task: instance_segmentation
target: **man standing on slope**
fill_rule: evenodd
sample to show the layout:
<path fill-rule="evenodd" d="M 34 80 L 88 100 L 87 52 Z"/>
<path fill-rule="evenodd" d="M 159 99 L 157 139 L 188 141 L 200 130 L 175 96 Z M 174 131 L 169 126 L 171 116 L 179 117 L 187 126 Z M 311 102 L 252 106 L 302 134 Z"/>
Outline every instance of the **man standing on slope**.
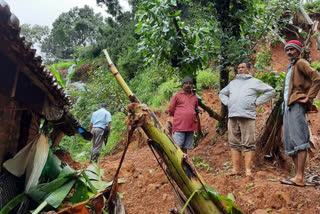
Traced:
<path fill-rule="evenodd" d="M 106 109 L 107 105 L 106 103 L 101 103 L 100 108 L 101 106 L 101 108 L 93 113 L 91 119 L 89 127 L 89 131 L 93 134 L 91 150 L 91 154 L 90 161 L 98 162 L 98 160 L 102 146 L 103 141 L 108 137 L 110 133 L 111 115 Z"/>
<path fill-rule="evenodd" d="M 182 89 L 178 92 L 171 98 L 168 111 L 170 116 L 174 116 L 172 130 L 174 133 L 174 140 L 182 150 L 185 154 L 189 148 L 189 150 L 193 149 L 192 145 L 194 132 L 197 130 L 197 125 L 196 112 L 195 110 L 198 106 L 198 100 L 195 94 L 192 92 L 193 82 L 192 78 L 189 76 L 185 76 L 182 81 Z"/>
<path fill-rule="evenodd" d="M 294 178 L 282 180 L 281 183 L 289 185 L 300 186 L 305 186 L 304 171 L 305 163 L 307 155 L 307 149 L 310 148 L 309 141 L 309 134 L 308 125 L 304 114 L 309 110 L 311 110 L 313 100 L 318 94 L 320 87 L 320 74 L 314 69 L 310 65 L 306 60 L 300 59 L 300 55 L 302 48 L 302 44 L 296 40 L 290 40 L 285 46 L 284 50 L 291 61 L 286 76 L 284 84 L 284 105 L 283 128 L 283 143 L 286 155 L 291 156 L 295 165 L 296 173 Z"/>
<path fill-rule="evenodd" d="M 255 78 L 252 77 L 250 73 L 250 64 L 243 62 L 238 65 L 236 79 L 231 81 L 227 86 L 220 91 L 219 96 L 222 103 L 228 107 L 228 138 L 231 149 L 231 153 L 233 168 L 231 175 L 239 175 L 241 170 L 241 151 L 245 151 L 245 160 L 246 176 L 252 176 L 252 166 L 256 148 L 255 135 L 256 106 L 260 105 L 266 102 L 274 95 L 275 91 L 272 87 Z"/>

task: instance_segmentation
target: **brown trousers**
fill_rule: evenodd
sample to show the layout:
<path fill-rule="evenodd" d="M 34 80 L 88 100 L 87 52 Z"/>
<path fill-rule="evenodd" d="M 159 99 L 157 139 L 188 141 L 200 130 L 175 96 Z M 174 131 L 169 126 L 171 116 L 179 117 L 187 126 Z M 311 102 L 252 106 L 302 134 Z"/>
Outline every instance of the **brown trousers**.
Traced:
<path fill-rule="evenodd" d="M 244 151 L 246 152 L 251 151 L 255 151 L 256 149 L 255 128 L 255 121 L 256 120 L 252 119 L 237 117 L 233 117 L 228 119 L 228 138 L 231 149 L 238 151 Z"/>

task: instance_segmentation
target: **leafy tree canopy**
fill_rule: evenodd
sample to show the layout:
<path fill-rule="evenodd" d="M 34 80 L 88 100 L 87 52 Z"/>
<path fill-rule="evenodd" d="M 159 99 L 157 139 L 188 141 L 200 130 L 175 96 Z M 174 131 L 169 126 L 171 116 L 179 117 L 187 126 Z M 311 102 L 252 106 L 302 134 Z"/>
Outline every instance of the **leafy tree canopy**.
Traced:
<path fill-rule="evenodd" d="M 61 59 L 71 59 L 74 52 L 75 47 L 84 46 L 91 44 L 97 41 L 101 36 L 99 29 L 101 29 L 105 24 L 103 18 L 100 13 L 96 14 L 94 13 L 93 9 L 86 5 L 82 8 L 75 7 L 68 12 L 62 14 L 57 18 L 53 24 L 53 28 L 48 38 L 46 38 L 42 45 L 42 49 L 45 53 L 51 57 Z"/>
<path fill-rule="evenodd" d="M 20 32 L 26 39 L 26 41 L 30 42 L 33 44 L 41 44 L 48 35 L 49 35 L 50 31 L 49 27 L 48 26 L 34 25 L 27 24 L 23 24 L 19 27 L 21 27 L 21 31 Z"/>

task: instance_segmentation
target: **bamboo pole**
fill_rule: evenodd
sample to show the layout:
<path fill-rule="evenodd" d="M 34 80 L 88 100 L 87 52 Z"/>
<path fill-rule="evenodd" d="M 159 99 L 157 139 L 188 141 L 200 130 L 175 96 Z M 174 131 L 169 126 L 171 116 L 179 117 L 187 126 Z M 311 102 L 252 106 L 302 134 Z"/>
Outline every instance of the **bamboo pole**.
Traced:
<path fill-rule="evenodd" d="M 115 76 L 118 82 L 132 103 L 126 108 L 129 113 L 129 118 L 144 118 L 141 127 L 149 138 L 152 139 L 152 146 L 166 165 L 168 173 L 188 199 L 193 193 L 195 193 L 190 203 L 191 207 L 198 213 L 204 214 L 227 213 L 225 209 L 219 201 L 214 202 L 213 200 L 206 200 L 201 193 L 200 189 L 205 189 L 205 183 L 202 177 L 197 173 L 192 161 L 188 158 L 165 132 L 165 130 L 153 112 L 145 105 L 140 103 L 139 101 L 131 91 L 117 70 L 110 58 L 106 50 L 104 50 L 109 67 L 110 72 Z"/>
<path fill-rule="evenodd" d="M 111 59 L 107 51 L 107 50 L 104 49 L 103 51 L 106 57 L 108 64 L 110 72 L 113 74 L 117 81 L 120 86 L 128 97 L 131 102 L 136 103 L 140 103 L 140 101 L 138 99 L 132 92 L 124 80 L 111 60 Z"/>

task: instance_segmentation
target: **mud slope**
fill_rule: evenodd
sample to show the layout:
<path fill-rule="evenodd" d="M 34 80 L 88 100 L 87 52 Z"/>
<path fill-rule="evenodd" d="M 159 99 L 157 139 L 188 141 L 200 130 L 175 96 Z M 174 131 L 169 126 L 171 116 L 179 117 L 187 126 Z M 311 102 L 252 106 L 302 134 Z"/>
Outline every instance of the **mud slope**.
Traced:
<path fill-rule="evenodd" d="M 265 162 L 259 163 L 255 163 L 255 175 L 252 180 L 244 176 L 230 177 L 225 174 L 231 169 L 231 163 L 228 144 L 226 136 L 220 136 L 216 135 L 215 130 L 216 122 L 204 113 L 201 117 L 204 130 L 209 134 L 202 140 L 197 148 L 190 152 L 190 157 L 197 157 L 204 161 L 207 166 L 198 168 L 198 170 L 207 183 L 219 191 L 222 195 L 226 196 L 231 192 L 234 196 L 237 204 L 244 213 L 298 213 L 319 214 L 319 201 L 320 195 L 319 188 L 311 187 L 303 188 L 283 185 L 278 182 L 279 179 L 290 176 L 288 171 L 281 170 L 271 163 Z M 122 168 L 120 177 L 124 178 L 126 182 L 120 185 L 120 192 L 124 193 L 124 202 L 126 207 L 127 213 L 132 214 L 154 213 L 155 214 L 167 213 L 170 208 L 174 207 L 174 201 L 172 189 L 168 181 L 155 159 L 149 148 L 134 140 L 130 146 Z M 105 169 L 106 179 L 110 180 L 115 172 L 121 156 L 121 152 L 112 156 L 101 158 L 100 167 Z M 271 111 L 270 104 L 265 104 L 261 113 L 258 112 L 256 134 L 260 133 L 265 120 Z M 217 109 L 220 104 L 217 95 L 212 90 L 204 91 L 203 97 L 212 108 Z M 307 169 L 307 173 L 319 174 L 319 153 L 318 157 L 312 161 Z M 318 129 L 312 130 L 316 133 L 319 133 L 319 113 L 311 118 L 317 118 L 313 125 L 317 124 Z M 161 115 L 162 120 L 166 116 Z"/>

